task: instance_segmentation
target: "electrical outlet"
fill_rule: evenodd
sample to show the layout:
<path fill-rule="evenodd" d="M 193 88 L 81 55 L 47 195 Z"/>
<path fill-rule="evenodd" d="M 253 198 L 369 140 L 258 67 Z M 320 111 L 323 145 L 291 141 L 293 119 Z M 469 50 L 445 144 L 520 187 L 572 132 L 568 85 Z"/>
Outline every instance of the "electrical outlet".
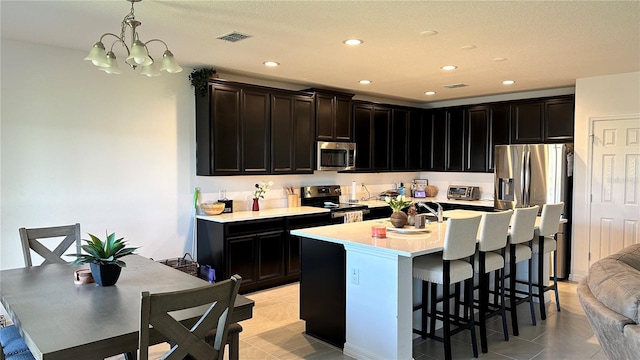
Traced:
<path fill-rule="evenodd" d="M 357 285 L 359 284 L 359 269 L 353 268 L 351 270 L 351 283 Z"/>

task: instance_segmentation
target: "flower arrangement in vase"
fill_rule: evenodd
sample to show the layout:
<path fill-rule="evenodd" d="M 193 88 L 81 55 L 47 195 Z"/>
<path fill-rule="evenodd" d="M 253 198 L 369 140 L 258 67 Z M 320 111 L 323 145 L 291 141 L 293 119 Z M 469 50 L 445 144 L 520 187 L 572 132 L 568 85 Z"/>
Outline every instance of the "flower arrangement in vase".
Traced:
<path fill-rule="evenodd" d="M 390 217 L 390 221 L 394 227 L 398 228 L 402 228 L 407 224 L 408 220 L 408 215 L 401 210 L 412 204 L 411 200 L 407 199 L 404 195 L 399 195 L 395 198 L 389 197 L 385 197 L 385 201 L 391 208 L 393 212 Z"/>
<path fill-rule="evenodd" d="M 253 197 L 253 201 L 252 210 L 255 211 L 259 211 L 259 199 L 264 199 L 264 195 L 269 189 L 269 187 L 273 185 L 273 181 L 269 181 L 267 182 L 263 181 L 259 184 L 255 184 L 255 188 Z"/>

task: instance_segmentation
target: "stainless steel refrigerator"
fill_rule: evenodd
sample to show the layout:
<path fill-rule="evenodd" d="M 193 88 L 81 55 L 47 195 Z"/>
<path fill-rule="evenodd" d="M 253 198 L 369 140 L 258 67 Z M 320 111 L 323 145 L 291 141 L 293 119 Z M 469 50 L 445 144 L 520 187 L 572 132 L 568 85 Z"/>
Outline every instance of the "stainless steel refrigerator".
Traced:
<path fill-rule="evenodd" d="M 569 222 L 560 226 L 557 239 L 558 263 L 558 278 L 567 278 L 570 264 L 570 237 L 573 159 L 573 144 L 525 144 L 521 145 L 499 145 L 495 146 L 494 181 L 494 209 L 502 210 L 539 205 L 541 209 L 543 204 L 563 201 L 565 205 L 563 215 Z"/>

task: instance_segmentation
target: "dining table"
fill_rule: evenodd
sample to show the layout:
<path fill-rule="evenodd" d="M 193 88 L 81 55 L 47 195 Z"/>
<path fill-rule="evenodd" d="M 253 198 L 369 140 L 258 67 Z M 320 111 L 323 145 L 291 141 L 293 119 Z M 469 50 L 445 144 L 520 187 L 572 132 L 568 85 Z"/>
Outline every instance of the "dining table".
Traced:
<path fill-rule="evenodd" d="M 152 293 L 186 290 L 207 285 L 207 281 L 139 255 L 130 255 L 123 259 L 126 263 L 115 286 L 102 287 L 94 283 L 74 284 L 74 271 L 88 267 L 86 265 L 54 264 L 4 270 L 0 271 L 0 294 L 1 302 L 13 322 L 19 330 L 34 357 L 41 360 L 72 359 L 102 359 L 123 353 L 127 359 L 137 356 L 141 293 L 146 290 Z M 252 318 L 254 301 L 239 294 L 235 301 L 231 322 L 238 322 Z M 187 326 L 194 324 L 206 309 L 202 308 L 176 311 L 172 315 Z M 157 344 L 166 340 L 157 331 L 150 333 L 150 344 Z"/>

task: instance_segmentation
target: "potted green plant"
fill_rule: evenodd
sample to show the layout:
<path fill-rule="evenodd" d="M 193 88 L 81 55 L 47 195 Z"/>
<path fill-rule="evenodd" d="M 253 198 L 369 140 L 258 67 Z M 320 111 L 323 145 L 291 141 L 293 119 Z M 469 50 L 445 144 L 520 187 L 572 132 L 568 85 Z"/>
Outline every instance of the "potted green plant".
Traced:
<path fill-rule="evenodd" d="M 408 221 L 408 215 L 401 210 L 411 205 L 412 201 L 403 195 L 399 195 L 394 198 L 389 196 L 385 197 L 385 202 L 391 207 L 393 211 L 390 217 L 390 222 L 397 228 L 401 228 L 405 226 Z"/>
<path fill-rule="evenodd" d="M 132 254 L 138 247 L 126 247 L 126 242 L 122 238 L 116 239 L 115 233 L 108 234 L 104 241 L 97 237 L 89 233 L 91 240 L 82 239 L 86 244 L 81 247 L 86 253 L 68 255 L 77 257 L 72 264 L 89 264 L 94 279 L 99 286 L 110 286 L 116 283 L 120 275 L 122 267 L 126 267 L 126 263 L 120 258 Z"/>
<path fill-rule="evenodd" d="M 211 68 L 206 68 L 194 69 L 189 76 L 189 81 L 190 79 L 191 84 L 194 88 L 195 94 L 202 95 L 206 94 L 208 82 L 211 79 L 215 76 L 217 72 L 214 68 L 210 67 Z"/>

